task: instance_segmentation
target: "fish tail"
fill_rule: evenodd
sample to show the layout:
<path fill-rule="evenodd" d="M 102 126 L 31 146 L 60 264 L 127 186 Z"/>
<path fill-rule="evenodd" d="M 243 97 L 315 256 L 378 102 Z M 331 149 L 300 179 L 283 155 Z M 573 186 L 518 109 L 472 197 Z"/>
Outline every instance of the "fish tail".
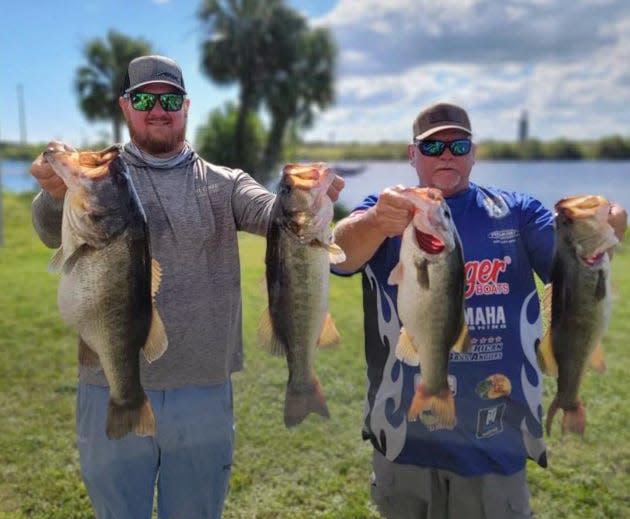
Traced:
<path fill-rule="evenodd" d="M 286 393 L 285 400 L 284 419 L 286 427 L 292 427 L 301 423 L 310 412 L 316 413 L 326 418 L 330 417 L 327 404 L 318 380 L 315 376 L 309 389 L 305 391 L 299 391 L 288 386 Z"/>
<path fill-rule="evenodd" d="M 558 400 L 556 396 L 551 403 L 548 410 L 547 415 L 546 422 L 545 426 L 548 437 L 551 433 L 551 429 L 553 420 L 559 408 Z"/>
<path fill-rule="evenodd" d="M 456 424 L 455 407 L 453 395 L 448 388 L 433 396 L 431 400 L 431 410 L 437 419 L 437 423 L 443 428 L 449 429 L 453 429 Z"/>
<path fill-rule="evenodd" d="M 452 429 L 456 426 L 456 421 L 454 399 L 450 389 L 445 389 L 434 394 L 429 394 L 421 383 L 417 388 L 408 412 L 408 421 L 415 421 L 425 411 L 431 411 L 436 419 L 436 424 L 442 428 Z"/>
<path fill-rule="evenodd" d="M 107 437 L 111 439 L 119 439 L 132 432 L 140 436 L 151 436 L 155 435 L 156 426 L 154 414 L 148 398 L 144 395 L 142 400 L 138 402 L 119 404 L 115 402 L 110 398 L 108 409 L 108 413 L 106 431 Z"/>
<path fill-rule="evenodd" d="M 583 436 L 584 434 L 586 423 L 586 411 L 580 400 L 578 401 L 575 409 L 565 409 L 562 422 L 562 434 L 569 433 L 574 433 Z"/>

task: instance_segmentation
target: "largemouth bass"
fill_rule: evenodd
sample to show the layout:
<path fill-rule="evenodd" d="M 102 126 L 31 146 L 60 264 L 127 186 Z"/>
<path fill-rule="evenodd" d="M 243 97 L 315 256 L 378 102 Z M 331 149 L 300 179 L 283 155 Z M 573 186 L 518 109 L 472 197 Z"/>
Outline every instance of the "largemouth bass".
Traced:
<path fill-rule="evenodd" d="M 437 427 L 451 429 L 456 425 L 454 398 L 448 383 L 448 360 L 451 349 L 464 350 L 468 345 L 468 331 L 465 321 L 465 288 L 463 251 L 460 239 L 451 217 L 449 209 L 440 191 L 433 188 L 407 188 L 402 194 L 416 206 L 413 217 L 403 234 L 399 262 L 390 275 L 388 282 L 393 285 L 398 285 L 397 303 L 399 316 L 403 326 L 396 349 L 396 357 L 409 365 L 420 365 L 420 380 L 407 415 L 409 421 L 416 421 L 425 411 L 430 411 L 435 418 Z"/>
<path fill-rule="evenodd" d="M 140 382 L 139 355 L 142 348 L 148 361 L 158 359 L 168 346 L 163 324 L 153 304 L 153 299 L 159 287 L 160 272 L 158 263 L 151 260 L 148 233 L 143 213 L 118 147 L 111 147 L 99 152 L 69 152 L 60 148 L 46 150 L 44 157 L 68 187 L 64 201 L 62 221 L 62 244 L 50 263 L 50 271 L 59 271 L 58 306 L 63 320 L 76 329 L 79 335 L 79 363 L 94 367 L 102 367 L 110 388 L 106 433 L 109 438 L 120 438 L 131 432 L 141 435 L 153 435 L 155 431 L 155 418 L 149 401 Z"/>
<path fill-rule="evenodd" d="M 610 259 L 607 251 L 619 242 L 607 220 L 611 203 L 601 196 L 575 196 L 560 200 L 555 205 L 555 246 L 551 274 L 551 321 L 548 331 L 539 348 L 539 362 L 544 372 L 557 377 L 557 392 L 549 408 L 546 421 L 546 432 L 550 434 L 553 419 L 558 409 L 563 409 L 562 433 L 570 432 L 583 435 L 586 423 L 586 411 L 579 397 L 579 391 L 589 360 L 597 371 L 604 371 L 603 359 L 599 345 L 607 329 L 611 311 L 612 297 L 610 279 Z"/>
<path fill-rule="evenodd" d="M 259 326 L 259 342 L 275 355 L 286 355 L 289 373 L 285 399 L 284 420 L 287 427 L 298 425 L 312 411 L 328 418 L 329 413 L 324 395 L 314 369 L 314 355 L 317 347 L 333 345 L 339 341 L 339 335 L 328 312 L 329 264 L 344 261 L 345 256 L 339 247 L 332 243 L 330 227 L 333 215 L 333 205 L 326 193 L 334 176 L 324 163 L 308 164 L 288 164 L 284 167 L 267 234 L 266 265 L 267 294 L 269 307 L 262 316 Z"/>

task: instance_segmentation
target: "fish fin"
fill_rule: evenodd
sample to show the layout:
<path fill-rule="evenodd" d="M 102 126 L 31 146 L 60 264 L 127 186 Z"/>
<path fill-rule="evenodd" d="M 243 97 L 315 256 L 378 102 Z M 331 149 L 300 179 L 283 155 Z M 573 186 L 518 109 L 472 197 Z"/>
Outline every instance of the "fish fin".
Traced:
<path fill-rule="evenodd" d="M 61 272 L 62 269 L 65 262 L 64 252 L 63 251 L 63 247 L 59 247 L 54 254 L 51 259 L 48 266 L 48 272 L 54 273 L 55 272 Z"/>
<path fill-rule="evenodd" d="M 288 386 L 285 397 L 284 420 L 286 427 L 292 427 L 301 423 L 309 413 L 316 413 L 326 418 L 330 417 L 327 404 L 318 379 L 314 375 L 310 388 L 305 391 L 297 391 Z"/>
<path fill-rule="evenodd" d="M 327 313 L 325 319 L 320 336 L 318 342 L 318 347 L 326 348 L 327 347 L 333 346 L 339 343 L 340 339 L 339 333 L 331 316 L 330 313 Z"/>
<path fill-rule="evenodd" d="M 460 353 L 469 351 L 470 347 L 470 341 L 469 330 L 467 324 L 463 321 L 459 335 L 451 349 L 456 352 Z"/>
<path fill-rule="evenodd" d="M 158 292 L 161 284 L 162 273 L 160 263 L 156 260 L 152 258 L 151 261 L 151 297 L 154 298 Z"/>
<path fill-rule="evenodd" d="M 543 327 L 543 331 L 547 331 L 549 328 L 551 323 L 552 309 L 552 284 L 548 282 L 544 287 L 542 291 L 541 302 L 541 312 Z"/>
<path fill-rule="evenodd" d="M 613 301 L 619 300 L 620 296 L 620 294 L 617 288 L 616 287 L 611 285 L 611 296 Z"/>
<path fill-rule="evenodd" d="M 345 252 L 337 245 L 334 243 L 329 243 L 326 247 L 328 254 L 330 264 L 336 264 L 344 262 L 346 258 Z"/>
<path fill-rule="evenodd" d="M 119 439 L 132 432 L 140 436 L 155 436 L 156 424 L 154 414 L 148 398 L 144 395 L 142 400 L 139 405 L 121 404 L 117 404 L 110 398 L 108 408 L 108 412 L 106 430 L 107 437 L 111 439 Z"/>
<path fill-rule="evenodd" d="M 149 331 L 143 350 L 146 360 L 150 363 L 160 358 L 168 348 L 168 340 L 163 322 L 154 305 L 152 313 L 151 325 Z"/>
<path fill-rule="evenodd" d="M 405 328 L 403 327 L 400 332 L 398 344 L 397 343 L 395 354 L 398 359 L 409 365 L 417 366 L 421 363 L 417 349 Z"/>
<path fill-rule="evenodd" d="M 275 356 L 283 356 L 286 354 L 286 350 L 283 344 L 277 338 L 273 331 L 273 327 L 268 306 L 263 312 L 258 323 L 257 333 L 258 341 L 261 347 L 270 353 Z"/>
<path fill-rule="evenodd" d="M 551 433 L 552 424 L 556 413 L 559 408 L 558 401 L 556 395 L 552 401 L 547 412 L 547 415 L 545 425 L 546 432 L 549 437 Z"/>
<path fill-rule="evenodd" d="M 551 329 L 548 329 L 538 346 L 536 354 L 539 366 L 542 372 L 548 376 L 557 377 L 558 375 L 558 366 L 553 350 Z"/>
<path fill-rule="evenodd" d="M 267 296 L 268 292 L 268 287 L 267 282 L 266 275 L 264 272 L 258 284 L 261 293 L 265 296 Z"/>
<path fill-rule="evenodd" d="M 403 275 L 404 269 L 402 262 L 399 262 L 394 268 L 391 272 L 388 279 L 388 285 L 397 285 L 401 283 L 403 279 Z"/>
<path fill-rule="evenodd" d="M 323 249 L 327 251 L 328 253 L 329 262 L 332 264 L 341 263 L 346 260 L 346 256 L 343 250 L 336 244 L 331 242 L 327 243 L 319 239 L 314 239 L 309 242 L 309 246 Z"/>
<path fill-rule="evenodd" d="M 421 416 L 424 411 L 430 411 L 436 420 L 436 425 L 441 428 L 452 429 L 456 426 L 456 420 L 454 399 L 450 389 L 445 389 L 435 394 L 431 394 L 427 393 L 423 385 L 419 383 L 415 393 L 407 415 L 409 421 L 414 421 Z"/>
<path fill-rule="evenodd" d="M 60 272 L 71 269 L 74 264 L 81 256 L 88 245 L 83 241 L 77 238 L 76 240 L 70 240 L 69 243 L 64 243 L 59 247 L 50 260 L 48 267 L 48 272 Z"/>
<path fill-rule="evenodd" d="M 590 361 L 590 367 L 598 373 L 602 374 L 606 372 L 607 368 L 604 359 L 604 354 L 601 345 L 597 345 L 594 350 L 591 356 Z"/>
<path fill-rule="evenodd" d="M 95 369 L 100 367 L 100 363 L 98 354 L 87 344 L 80 335 L 78 338 L 78 360 L 79 364 L 86 367 Z"/>

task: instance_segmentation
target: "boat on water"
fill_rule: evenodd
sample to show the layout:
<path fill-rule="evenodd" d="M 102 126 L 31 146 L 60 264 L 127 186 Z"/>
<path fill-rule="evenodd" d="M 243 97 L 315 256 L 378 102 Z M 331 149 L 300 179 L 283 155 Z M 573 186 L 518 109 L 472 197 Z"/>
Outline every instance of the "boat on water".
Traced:
<path fill-rule="evenodd" d="M 363 172 L 368 166 L 364 164 L 352 165 L 346 165 L 334 164 L 330 167 L 335 171 L 335 173 L 343 177 L 351 176 L 359 174 Z"/>

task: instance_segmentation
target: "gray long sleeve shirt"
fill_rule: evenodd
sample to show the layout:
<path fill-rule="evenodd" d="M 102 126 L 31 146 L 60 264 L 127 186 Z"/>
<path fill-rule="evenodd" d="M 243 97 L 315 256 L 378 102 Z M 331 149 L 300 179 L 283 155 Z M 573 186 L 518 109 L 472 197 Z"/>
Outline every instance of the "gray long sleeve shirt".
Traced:
<path fill-rule="evenodd" d="M 161 358 L 149 364 L 141 354 L 141 382 L 146 389 L 162 390 L 190 385 L 206 385 L 226 382 L 232 372 L 243 369 L 242 312 L 239 256 L 237 232 L 241 230 L 261 235 L 266 232 L 274 195 L 241 170 L 215 166 L 204 161 L 194 152 L 180 165 L 163 169 L 149 165 L 127 148 L 121 155 L 127 165 L 148 221 L 151 254 L 161 265 L 162 279 L 156 302 L 168 336 L 168 349 Z M 32 207 L 33 223 L 37 233 L 48 247 L 60 246 L 62 201 L 55 200 L 42 191 L 34 200 Z M 79 366 L 79 376 L 82 381 L 98 385 L 108 385 L 102 371 Z"/>

